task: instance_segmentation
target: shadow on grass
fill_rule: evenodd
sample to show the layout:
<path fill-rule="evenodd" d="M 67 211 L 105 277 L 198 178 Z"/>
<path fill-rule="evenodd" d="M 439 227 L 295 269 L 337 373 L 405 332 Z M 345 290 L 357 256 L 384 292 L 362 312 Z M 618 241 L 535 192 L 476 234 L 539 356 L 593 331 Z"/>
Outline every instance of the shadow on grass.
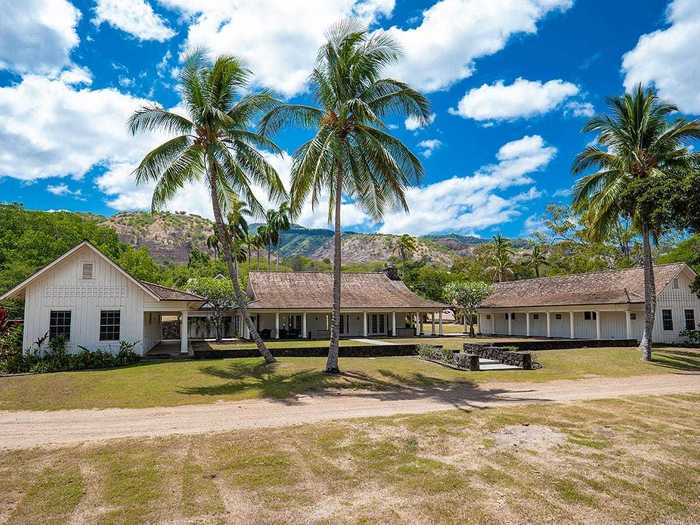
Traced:
<path fill-rule="evenodd" d="M 664 349 L 666 350 L 657 351 L 653 353 L 652 365 L 684 371 L 691 371 L 700 372 L 700 351 L 696 352 L 690 351 Z"/>
<path fill-rule="evenodd" d="M 477 384 L 466 379 L 456 380 L 441 379 L 418 372 L 403 374 L 386 369 L 378 369 L 374 375 L 358 371 L 349 370 L 336 375 L 327 374 L 318 369 L 307 369 L 284 373 L 279 362 L 270 364 L 261 363 L 231 363 L 226 368 L 210 366 L 200 368 L 201 373 L 223 380 L 221 384 L 177 389 L 179 394 L 205 396 L 229 396 L 248 392 L 289 405 L 301 404 L 298 396 L 305 394 L 317 397 L 336 397 L 343 391 L 352 396 L 383 401 L 431 399 L 441 401 L 456 408 L 463 409 L 472 402 L 508 401 L 507 393 L 525 394 L 531 390 L 505 390 Z M 527 397 L 519 395 L 517 402 L 528 401 Z"/>

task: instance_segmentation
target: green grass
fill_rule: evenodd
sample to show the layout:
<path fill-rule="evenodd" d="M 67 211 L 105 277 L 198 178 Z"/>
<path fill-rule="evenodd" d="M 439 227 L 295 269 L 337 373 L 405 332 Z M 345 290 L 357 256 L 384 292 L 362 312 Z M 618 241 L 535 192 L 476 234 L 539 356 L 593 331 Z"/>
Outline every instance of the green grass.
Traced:
<path fill-rule="evenodd" d="M 535 359 L 543 364 L 543 369 L 528 371 L 519 370 L 472 372 L 458 371 L 412 357 L 341 358 L 342 376 L 330 376 L 323 373 L 325 357 L 280 358 L 277 364 L 265 365 L 260 358 L 156 362 L 109 370 L 70 372 L 0 378 L 0 410 L 46 410 L 119 407 L 132 408 L 208 403 L 224 400 L 231 401 L 263 397 L 279 399 L 306 392 L 322 393 L 330 389 L 396 390 L 409 388 L 417 395 L 434 388 L 446 390 L 482 383 L 497 382 L 538 382 L 562 379 L 578 379 L 591 376 L 618 377 L 675 372 L 679 370 L 700 370 L 700 352 L 680 349 L 666 349 L 655 352 L 655 363 L 640 362 L 638 350 L 631 348 L 611 348 L 535 352 Z M 460 345 L 460 338 L 435 339 L 455 348 Z"/>
<path fill-rule="evenodd" d="M 352 420 L 291 427 L 193 436 L 113 441 L 67 448 L 0 452 L 0 523 L 8 523 L 200 523 L 499 523 L 695 523 L 700 509 L 700 452 L 695 444 L 700 440 L 700 394 L 616 399 L 541 406 L 536 412 L 527 406 Z M 514 430 L 530 429 L 530 438 L 516 447 L 507 440 Z M 607 441 L 608 447 L 592 450 L 584 440 Z M 540 441 L 543 434 L 560 436 L 559 443 Z"/>

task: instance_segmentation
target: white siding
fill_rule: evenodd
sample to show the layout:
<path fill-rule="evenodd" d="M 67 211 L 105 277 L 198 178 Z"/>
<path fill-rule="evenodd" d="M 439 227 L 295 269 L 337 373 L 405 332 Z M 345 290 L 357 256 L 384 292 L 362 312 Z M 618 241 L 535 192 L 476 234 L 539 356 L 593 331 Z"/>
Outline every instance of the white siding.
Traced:
<path fill-rule="evenodd" d="M 556 338 L 570 338 L 570 320 L 568 312 L 550 312 L 550 319 L 551 337 Z M 562 319 L 556 319 L 558 314 Z"/>
<path fill-rule="evenodd" d="M 91 350 L 98 349 L 117 351 L 120 342 L 99 341 L 100 310 L 120 310 L 120 340 L 138 342 L 135 350 L 141 353 L 143 338 L 143 307 L 146 294 L 112 265 L 85 246 L 28 285 L 25 291 L 25 314 L 24 347 L 28 348 L 48 331 L 51 310 L 71 310 L 71 336 L 67 346 L 68 351 L 76 352 L 81 345 Z M 82 266 L 84 262 L 93 264 L 93 279 L 82 279 Z"/>
<path fill-rule="evenodd" d="M 686 340 L 678 334 L 685 329 L 685 309 L 692 309 L 694 313 L 696 325 L 700 320 L 700 299 L 690 289 L 690 285 L 692 281 L 689 273 L 683 272 L 678 279 L 678 289 L 674 288 L 672 281 L 657 298 L 657 309 L 653 333 L 653 340 L 656 342 L 669 343 L 680 343 Z M 673 321 L 673 330 L 664 330 L 663 325 L 662 310 L 666 309 L 671 310 Z M 643 329 L 643 312 L 640 316 L 640 334 Z"/>

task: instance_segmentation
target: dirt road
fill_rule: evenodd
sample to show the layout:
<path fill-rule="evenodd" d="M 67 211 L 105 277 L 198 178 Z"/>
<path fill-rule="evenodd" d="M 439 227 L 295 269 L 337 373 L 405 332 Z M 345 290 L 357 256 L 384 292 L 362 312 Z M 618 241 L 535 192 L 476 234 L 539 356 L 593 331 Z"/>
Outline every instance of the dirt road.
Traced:
<path fill-rule="evenodd" d="M 283 400 L 255 400 L 162 408 L 50 411 L 0 411 L 0 449 L 13 449 L 74 444 L 130 437 L 147 437 L 229 431 L 249 428 L 278 427 L 340 419 L 424 413 L 458 408 L 489 407 L 529 403 L 561 402 L 607 398 L 634 395 L 662 395 L 682 393 L 700 393 L 700 374 L 686 373 L 622 378 L 595 378 L 573 381 L 555 381 L 544 383 L 512 383 L 490 384 L 446 392 L 438 389 L 417 392 L 409 389 L 398 392 L 345 392 L 305 395 Z"/>

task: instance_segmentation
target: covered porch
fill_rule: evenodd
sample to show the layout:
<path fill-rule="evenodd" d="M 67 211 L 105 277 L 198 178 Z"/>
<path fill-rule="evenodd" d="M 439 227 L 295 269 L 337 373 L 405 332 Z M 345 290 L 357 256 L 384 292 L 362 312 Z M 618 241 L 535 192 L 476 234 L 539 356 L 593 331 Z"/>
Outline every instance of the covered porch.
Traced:
<path fill-rule="evenodd" d="M 607 305 L 603 307 L 591 305 L 570 307 L 504 308 L 480 309 L 478 313 L 478 323 L 482 334 L 491 336 L 498 335 L 529 337 L 603 340 L 639 339 L 643 328 L 643 310 L 627 305 Z"/>

